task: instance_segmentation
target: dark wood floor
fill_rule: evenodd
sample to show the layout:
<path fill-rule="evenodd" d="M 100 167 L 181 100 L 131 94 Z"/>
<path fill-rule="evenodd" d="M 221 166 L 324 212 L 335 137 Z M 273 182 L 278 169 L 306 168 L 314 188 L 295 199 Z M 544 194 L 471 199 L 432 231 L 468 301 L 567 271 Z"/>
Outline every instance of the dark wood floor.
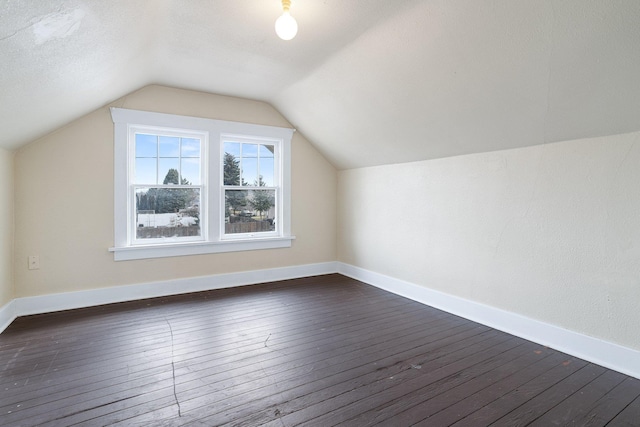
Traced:
<path fill-rule="evenodd" d="M 523 425 L 640 426 L 640 381 L 593 364 L 385 292 L 339 275 L 325 276 L 19 318 L 0 337 L 0 425 L 13 426 L 121 425 L 126 426 L 294 426 L 372 425 L 393 426 L 518 426 Z"/>

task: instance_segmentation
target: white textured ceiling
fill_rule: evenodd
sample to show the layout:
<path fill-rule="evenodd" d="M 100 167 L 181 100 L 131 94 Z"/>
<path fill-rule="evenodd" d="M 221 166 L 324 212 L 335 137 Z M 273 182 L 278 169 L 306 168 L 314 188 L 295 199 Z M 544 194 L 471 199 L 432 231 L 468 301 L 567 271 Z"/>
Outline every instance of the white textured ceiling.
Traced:
<path fill-rule="evenodd" d="M 151 83 L 269 101 L 340 169 L 425 159 L 640 130 L 640 0 L 293 0 L 292 14 L 298 20 L 300 31 L 295 39 L 286 43 L 274 36 L 273 23 L 280 13 L 280 0 L 3 0 L 0 4 L 0 147 L 14 149 L 130 92 Z"/>

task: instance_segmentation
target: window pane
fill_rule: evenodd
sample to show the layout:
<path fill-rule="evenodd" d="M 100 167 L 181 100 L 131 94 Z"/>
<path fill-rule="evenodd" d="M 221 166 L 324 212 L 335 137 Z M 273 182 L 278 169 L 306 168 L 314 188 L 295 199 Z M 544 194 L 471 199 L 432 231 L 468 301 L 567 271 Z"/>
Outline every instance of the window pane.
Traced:
<path fill-rule="evenodd" d="M 224 152 L 232 155 L 236 158 L 240 158 L 240 145 L 242 144 L 235 142 L 225 142 L 224 145 Z"/>
<path fill-rule="evenodd" d="M 271 187 L 275 186 L 273 163 L 268 163 L 265 165 L 262 161 L 260 164 L 260 186 L 264 186 Z"/>
<path fill-rule="evenodd" d="M 179 173 L 179 158 L 160 158 L 158 161 L 159 172 L 158 176 L 159 184 L 180 184 Z"/>
<path fill-rule="evenodd" d="M 135 194 L 136 210 L 136 239 L 193 237 L 201 235 L 200 224 L 200 189 L 141 188 L 136 190 Z"/>
<path fill-rule="evenodd" d="M 174 137 L 160 136 L 159 141 L 159 157 L 178 157 L 180 153 L 179 142 L 180 138 Z"/>
<path fill-rule="evenodd" d="M 275 190 L 225 190 L 225 234 L 269 232 L 275 231 L 276 224 L 275 211 Z"/>
<path fill-rule="evenodd" d="M 258 154 L 258 145 L 256 144 L 243 144 L 242 147 L 242 157 L 245 158 L 257 158 Z"/>
<path fill-rule="evenodd" d="M 155 135 L 141 134 L 135 134 L 135 147 L 136 157 L 157 157 L 157 138 Z"/>
<path fill-rule="evenodd" d="M 252 186 L 257 185 L 258 175 L 257 171 L 258 167 L 258 158 L 245 158 L 243 157 L 241 166 L 242 170 L 242 185 L 247 185 Z"/>
<path fill-rule="evenodd" d="M 182 158 L 181 163 L 182 183 L 186 185 L 200 185 L 200 158 Z"/>
<path fill-rule="evenodd" d="M 274 155 L 275 147 L 272 145 L 259 145 L 259 158 L 260 156 L 259 168 L 260 186 L 275 186 L 274 171 L 275 160 Z"/>
<path fill-rule="evenodd" d="M 225 151 L 223 159 L 223 185 L 240 185 L 240 163 L 237 157 L 232 154 Z"/>
<path fill-rule="evenodd" d="M 157 171 L 156 169 L 157 165 L 156 158 L 136 158 L 135 165 L 135 183 L 140 184 L 157 184 Z"/>
<path fill-rule="evenodd" d="M 225 216 L 227 223 L 229 217 L 238 216 L 252 216 L 246 214 L 250 213 L 249 209 L 248 200 L 248 190 L 225 190 Z"/>
<path fill-rule="evenodd" d="M 242 185 L 246 185 L 253 186 L 258 184 L 258 163 L 257 159 L 258 155 L 258 144 L 242 144 L 242 157 L 241 161 L 242 179 Z"/>
<path fill-rule="evenodd" d="M 259 154 L 260 154 L 260 158 L 273 158 L 274 156 L 274 151 L 275 149 L 273 145 L 260 145 Z"/>
<path fill-rule="evenodd" d="M 200 157 L 200 140 L 191 138 L 182 138 L 181 145 L 181 153 L 182 157 Z"/>
<path fill-rule="evenodd" d="M 248 200 L 250 205 L 261 220 L 269 218 L 274 218 L 275 212 L 275 190 L 250 190 Z"/>
<path fill-rule="evenodd" d="M 261 185 L 266 186 L 275 186 L 274 171 L 274 158 L 260 158 L 260 171 Z"/>

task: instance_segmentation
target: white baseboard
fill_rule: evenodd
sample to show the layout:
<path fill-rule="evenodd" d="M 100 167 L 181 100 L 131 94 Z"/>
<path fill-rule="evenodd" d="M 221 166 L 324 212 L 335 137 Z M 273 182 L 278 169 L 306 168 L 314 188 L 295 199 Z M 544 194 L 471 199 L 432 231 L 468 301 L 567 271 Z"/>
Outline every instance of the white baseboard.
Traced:
<path fill-rule="evenodd" d="M 14 310 L 13 300 L 0 307 L 0 333 L 6 329 L 15 319 L 17 317 Z"/>
<path fill-rule="evenodd" d="M 223 274 L 121 286 L 30 297 L 17 298 L 0 308 L 0 333 L 17 317 L 106 304 L 210 290 L 235 287 L 333 273 L 337 273 L 337 262 L 332 262 Z"/>
<path fill-rule="evenodd" d="M 397 279 L 347 264 L 339 263 L 338 268 L 339 273 L 390 292 L 505 332 L 540 344 L 591 362 L 640 379 L 640 351 L 635 350 L 529 318 L 510 312 L 429 289 L 425 287 Z"/>

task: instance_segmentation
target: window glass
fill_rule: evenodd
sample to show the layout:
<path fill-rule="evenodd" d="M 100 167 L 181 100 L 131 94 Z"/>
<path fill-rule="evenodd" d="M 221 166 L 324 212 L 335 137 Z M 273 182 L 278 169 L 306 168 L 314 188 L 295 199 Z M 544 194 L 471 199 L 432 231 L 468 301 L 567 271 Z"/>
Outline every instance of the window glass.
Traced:
<path fill-rule="evenodd" d="M 157 161 L 155 157 L 153 158 L 136 158 L 135 165 L 135 183 L 140 184 L 157 184 Z"/>
<path fill-rule="evenodd" d="M 157 180 L 157 136 L 146 134 L 136 134 L 135 139 L 135 153 L 136 157 L 135 164 L 135 175 L 134 179 L 136 183 L 145 184 L 155 184 Z"/>
<path fill-rule="evenodd" d="M 261 145 L 259 155 L 259 176 L 261 179 L 260 184 L 266 186 L 271 187 L 275 186 L 275 178 L 274 174 L 275 168 L 275 160 L 274 156 L 275 148 L 273 145 Z"/>
<path fill-rule="evenodd" d="M 159 139 L 159 157 L 179 157 L 180 153 L 180 138 L 176 137 L 160 136 Z"/>
<path fill-rule="evenodd" d="M 257 158 L 258 156 L 258 145 L 256 144 L 252 144 L 244 143 L 246 144 L 242 144 L 242 155 L 243 159 L 246 158 Z"/>
<path fill-rule="evenodd" d="M 224 152 L 229 154 L 233 156 L 237 159 L 239 159 L 241 155 L 240 152 L 240 148 L 241 144 L 237 142 L 225 142 L 223 148 L 224 148 Z"/>
<path fill-rule="evenodd" d="M 202 167 L 201 160 L 201 140 L 197 138 L 155 135 L 148 133 L 136 133 L 135 137 L 134 188 L 135 209 L 131 212 L 135 215 L 135 234 L 134 241 L 149 241 L 153 239 L 185 239 L 192 240 L 202 235 L 200 225 L 202 188 L 200 188 Z M 180 185 L 188 188 L 165 188 L 166 185 Z"/>
<path fill-rule="evenodd" d="M 160 158 L 158 161 L 158 184 L 162 184 L 167 185 L 172 184 L 177 185 L 181 184 L 180 180 L 179 171 L 179 158 Z"/>
<path fill-rule="evenodd" d="M 248 214 L 252 212 L 249 209 L 248 190 L 225 190 L 225 218 L 234 217 L 243 217 L 245 218 L 253 216 Z M 226 222 L 232 221 L 236 223 L 236 219 L 231 220 L 227 219 Z"/>
<path fill-rule="evenodd" d="M 257 172 L 258 158 L 247 158 L 243 156 L 241 164 L 242 178 L 242 185 L 248 185 L 250 186 L 257 185 L 258 174 Z"/>
<path fill-rule="evenodd" d="M 276 230 L 275 190 L 225 190 L 225 234 L 257 233 L 264 232 L 272 232 Z"/>
<path fill-rule="evenodd" d="M 241 146 L 241 161 L 242 185 L 257 185 L 258 173 L 258 144 L 253 144 L 243 143 Z"/>
<path fill-rule="evenodd" d="M 181 176 L 183 184 L 192 185 L 201 185 L 200 178 L 201 174 L 200 167 L 200 158 L 181 158 Z"/>
<path fill-rule="evenodd" d="M 223 185 L 236 186 L 240 186 L 240 163 L 239 159 L 229 152 L 225 152 L 223 156 Z"/>
<path fill-rule="evenodd" d="M 223 164 L 224 175 L 223 180 L 223 186 L 239 186 L 247 189 L 224 188 L 224 198 L 225 202 L 224 211 L 225 222 L 224 235 L 249 234 L 276 231 L 277 217 L 276 203 L 277 195 L 276 184 L 275 171 L 276 159 L 276 146 L 272 144 L 265 144 L 248 141 L 226 141 L 223 146 L 224 151 Z M 262 189 L 259 187 L 272 187 Z"/>
<path fill-rule="evenodd" d="M 181 157 L 197 158 L 201 157 L 200 156 L 200 142 L 198 139 L 188 138 L 181 138 Z"/>
<path fill-rule="evenodd" d="M 194 237 L 201 235 L 200 220 L 200 196 L 201 192 L 199 188 L 152 188 L 136 188 L 135 193 L 135 211 L 136 239 L 148 239 Z"/>
<path fill-rule="evenodd" d="M 157 136 L 153 135 L 141 134 L 136 134 L 135 140 L 136 148 L 135 153 L 137 157 L 157 157 Z"/>

